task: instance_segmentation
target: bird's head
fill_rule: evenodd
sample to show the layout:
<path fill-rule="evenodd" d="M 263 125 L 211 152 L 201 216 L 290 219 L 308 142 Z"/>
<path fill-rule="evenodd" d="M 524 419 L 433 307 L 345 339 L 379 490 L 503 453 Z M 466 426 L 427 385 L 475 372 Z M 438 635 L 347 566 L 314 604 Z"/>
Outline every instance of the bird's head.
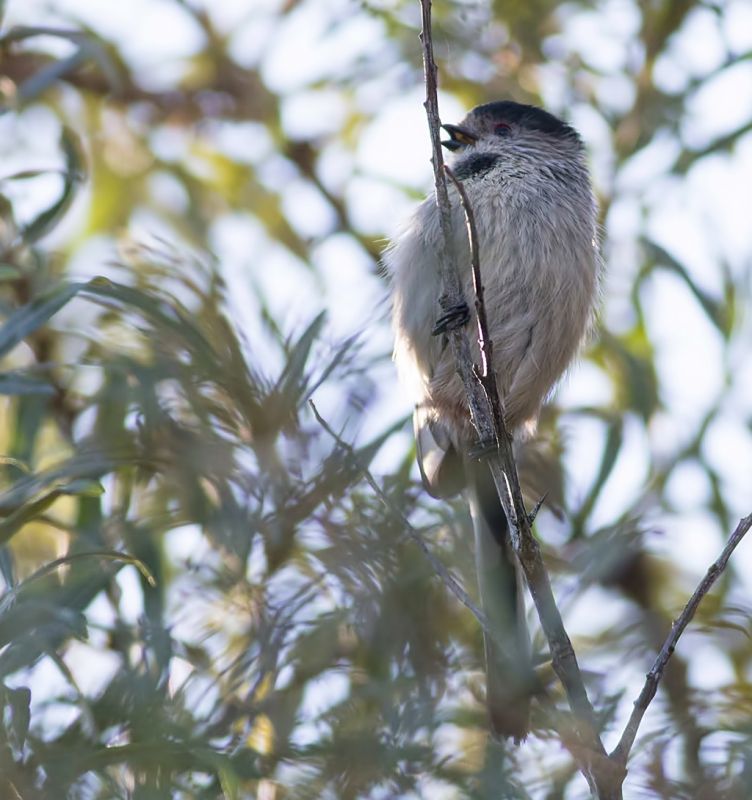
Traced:
<path fill-rule="evenodd" d="M 559 155 L 577 157 L 582 151 L 582 143 L 578 134 L 573 128 L 555 116 L 536 106 L 520 104 L 512 101 L 499 101 L 478 106 L 469 112 L 459 125 L 446 124 L 442 126 L 450 136 L 441 143 L 456 155 L 458 161 L 467 155 L 482 153 L 499 154 L 540 154 L 555 153 Z"/>

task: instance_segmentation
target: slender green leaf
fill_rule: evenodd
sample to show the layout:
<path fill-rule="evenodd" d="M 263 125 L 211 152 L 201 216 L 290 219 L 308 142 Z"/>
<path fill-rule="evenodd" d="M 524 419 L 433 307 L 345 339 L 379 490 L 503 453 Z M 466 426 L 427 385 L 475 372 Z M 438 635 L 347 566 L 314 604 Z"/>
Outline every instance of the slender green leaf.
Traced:
<path fill-rule="evenodd" d="M 15 743 L 17 747 L 22 748 L 25 742 L 29 729 L 31 713 L 30 712 L 31 692 L 29 688 L 25 687 L 13 688 L 15 689 L 6 688 L 5 691 L 11 711 L 11 729 L 15 739 Z"/>
<path fill-rule="evenodd" d="M 211 345 L 199 329 L 186 315 L 178 313 L 174 306 L 170 306 L 164 301 L 144 291 L 113 282 L 106 278 L 98 277 L 82 287 L 82 293 L 100 300 L 114 301 L 127 311 L 136 311 L 142 313 L 147 319 L 168 332 L 176 334 L 184 340 L 187 346 L 191 346 L 202 359 L 202 365 L 212 370 L 218 361 L 217 355 Z"/>
<path fill-rule="evenodd" d="M 0 647 L 24 636 L 31 639 L 43 629 L 49 634 L 68 636 L 72 635 L 78 638 L 85 638 L 87 631 L 86 616 L 79 610 L 59 605 L 53 605 L 50 598 L 21 601 L 6 608 L 0 616 Z"/>
<path fill-rule="evenodd" d="M 0 522 L 0 544 L 6 543 L 27 524 L 35 519 L 54 503 L 63 493 L 60 490 L 56 489 L 47 493 L 24 505 Z"/>
<path fill-rule="evenodd" d="M 7 456 L 0 456 L 0 464 L 14 467 L 26 475 L 31 476 L 32 471 L 28 464 L 20 459 Z"/>
<path fill-rule="evenodd" d="M 50 574 L 62 566 L 88 559 L 100 559 L 123 562 L 134 566 L 142 575 L 150 586 L 156 587 L 157 583 L 152 573 L 143 561 L 126 553 L 114 550 L 110 551 L 103 550 L 99 551 L 89 551 L 72 553 L 54 560 L 42 567 L 16 586 L 16 593 L 20 592 L 30 584 Z"/>
<path fill-rule="evenodd" d="M 18 373 L 0 373 L 0 394 L 7 395 L 42 395 L 51 396 L 56 393 L 55 387 L 46 382 L 41 379 Z"/>
<path fill-rule="evenodd" d="M 46 36 L 62 38 L 70 41 L 77 42 L 81 40 L 86 34 L 80 30 L 72 29 L 57 28 L 52 26 L 38 26 L 16 25 L 0 37 L 0 42 L 7 44 L 39 36 Z"/>
<path fill-rule="evenodd" d="M 84 48 L 79 47 L 75 52 L 66 58 L 56 59 L 49 62 L 28 78 L 18 87 L 16 98 L 20 106 L 28 104 L 53 86 L 57 81 L 78 68 L 88 59 Z"/>
<path fill-rule="evenodd" d="M 15 563 L 12 551 L 5 545 L 0 545 L 0 572 L 7 588 L 12 590 L 16 586 Z"/>
<path fill-rule="evenodd" d="M 64 127 L 61 134 L 60 144 L 64 154 L 66 162 L 62 192 L 57 201 L 38 216 L 24 228 L 22 233 L 24 240 L 28 243 L 35 242 L 48 233 L 55 227 L 67 211 L 73 201 L 77 187 L 82 181 L 85 173 L 82 153 L 78 138 L 74 131 L 68 127 Z"/>
<path fill-rule="evenodd" d="M 59 286 L 39 297 L 27 305 L 20 308 L 7 319 L 0 331 L 0 357 L 5 355 L 22 340 L 37 330 L 81 291 L 84 285 L 79 283 L 67 283 Z"/>
<path fill-rule="evenodd" d="M 19 279 L 23 274 L 19 268 L 12 264 L 0 263 L 0 283 Z"/>
<path fill-rule="evenodd" d="M 680 277 L 697 301 L 707 316 L 726 339 L 730 335 L 733 318 L 733 305 L 731 308 L 699 287 L 685 266 L 661 246 L 650 240 L 643 240 L 650 256 L 662 266 Z"/>
<path fill-rule="evenodd" d="M 613 418 L 607 422 L 606 438 L 598 471 L 585 500 L 576 515 L 578 528 L 584 525 L 599 498 L 600 494 L 616 463 L 623 441 L 623 422 L 621 418 Z"/>
<path fill-rule="evenodd" d="M 58 175 L 64 177 L 66 174 L 64 170 L 50 169 L 31 169 L 27 170 L 23 170 L 3 176 L 0 181 L 18 181 L 31 179 L 45 175 Z"/>
<path fill-rule="evenodd" d="M 283 398 L 295 398 L 296 405 L 300 400 L 301 387 L 305 384 L 304 376 L 312 345 L 319 335 L 326 319 L 326 312 L 320 312 L 304 332 L 291 350 L 285 367 L 277 383 L 277 390 Z"/>
<path fill-rule="evenodd" d="M 117 468 L 121 467 L 143 465 L 147 465 L 133 453 L 125 450 L 118 454 L 109 454 L 94 452 L 81 452 L 46 470 L 21 477 L 11 486 L 0 494 L 0 513 L 10 514 L 22 508 L 31 501 L 51 489 L 61 494 L 66 493 L 67 487 L 80 479 L 95 481 Z M 98 493 L 99 489 L 89 483 L 80 485 L 85 490 L 83 496 L 90 496 L 94 493 Z"/>

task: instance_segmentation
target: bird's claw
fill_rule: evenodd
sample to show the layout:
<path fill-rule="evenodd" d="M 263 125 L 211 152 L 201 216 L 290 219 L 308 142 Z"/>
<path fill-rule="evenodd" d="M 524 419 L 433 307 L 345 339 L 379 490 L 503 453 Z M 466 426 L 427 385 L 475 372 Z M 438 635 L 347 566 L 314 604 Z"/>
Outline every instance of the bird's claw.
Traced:
<path fill-rule="evenodd" d="M 449 307 L 437 320 L 432 331 L 432 336 L 437 336 L 462 327 L 467 324 L 470 318 L 470 313 L 467 303 L 463 302 L 456 305 Z"/>

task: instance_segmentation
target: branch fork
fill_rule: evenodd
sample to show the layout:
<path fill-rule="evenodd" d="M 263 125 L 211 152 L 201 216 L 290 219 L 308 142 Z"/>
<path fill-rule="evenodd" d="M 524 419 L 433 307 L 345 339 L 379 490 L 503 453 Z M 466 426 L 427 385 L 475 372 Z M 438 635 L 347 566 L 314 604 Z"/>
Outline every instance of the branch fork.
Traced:
<path fill-rule="evenodd" d="M 692 618 L 702 599 L 725 568 L 733 551 L 752 525 L 752 515 L 742 519 L 719 557 L 710 568 L 675 623 L 646 679 L 617 747 L 609 755 L 602 742 L 598 720 L 589 699 L 573 647 L 563 623 L 537 541 L 531 531 L 541 500 L 529 515 L 525 508 L 512 449 L 512 438 L 504 420 L 503 408 L 491 369 L 493 344 L 488 333 L 476 227 L 472 209 L 463 185 L 443 162 L 439 133 L 440 123 L 437 96 L 437 69 L 433 53 L 431 21 L 431 0 L 420 0 L 422 19 L 421 35 L 426 93 L 425 107 L 431 141 L 435 190 L 443 245 L 438 255 L 438 267 L 442 284 L 441 309 L 444 313 L 437 324 L 447 336 L 467 395 L 470 414 L 480 443 L 475 449 L 488 463 L 509 524 L 513 546 L 526 578 L 551 655 L 553 669 L 563 685 L 572 714 L 572 723 L 560 731 L 562 742 L 567 746 L 597 800 L 621 800 L 628 759 L 641 721 L 656 692 L 664 670 L 680 637 Z M 446 318 L 457 320 L 457 309 L 467 308 L 457 267 L 448 256 L 451 237 L 451 209 L 446 181 L 447 177 L 453 182 L 464 213 L 470 248 L 481 363 L 476 368 L 464 324 L 444 325 Z"/>

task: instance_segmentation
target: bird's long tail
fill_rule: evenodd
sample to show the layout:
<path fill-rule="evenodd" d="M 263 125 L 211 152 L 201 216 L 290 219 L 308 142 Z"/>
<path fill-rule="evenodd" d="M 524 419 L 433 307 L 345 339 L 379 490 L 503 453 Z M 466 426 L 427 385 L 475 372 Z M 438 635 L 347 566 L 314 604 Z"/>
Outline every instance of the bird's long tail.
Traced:
<path fill-rule="evenodd" d="M 529 636 L 525 618 L 524 595 L 524 578 L 512 548 L 507 521 L 488 467 L 484 462 L 474 462 L 467 465 L 468 481 L 467 491 L 475 536 L 476 563 L 482 608 L 493 630 L 497 632 L 501 645 L 484 633 L 487 682 L 487 702 L 492 730 L 499 736 L 512 737 L 517 741 L 524 739 L 529 731 L 529 711 L 531 691 L 534 685 Z"/>

